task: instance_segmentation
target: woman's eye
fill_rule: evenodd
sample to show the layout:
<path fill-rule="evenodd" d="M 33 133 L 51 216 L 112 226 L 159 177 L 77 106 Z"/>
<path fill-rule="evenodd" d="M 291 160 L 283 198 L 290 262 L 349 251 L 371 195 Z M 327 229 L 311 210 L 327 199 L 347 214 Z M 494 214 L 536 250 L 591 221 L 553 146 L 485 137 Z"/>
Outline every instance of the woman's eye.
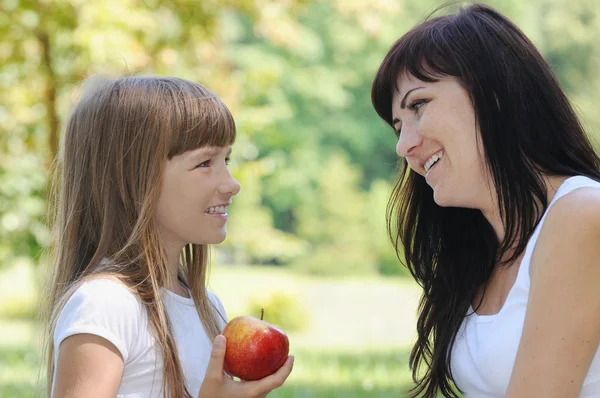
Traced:
<path fill-rule="evenodd" d="M 415 112 L 419 110 L 423 105 L 427 103 L 427 101 L 422 99 L 418 99 L 420 100 L 416 100 L 409 105 L 408 108 L 409 109 L 415 111 Z"/>

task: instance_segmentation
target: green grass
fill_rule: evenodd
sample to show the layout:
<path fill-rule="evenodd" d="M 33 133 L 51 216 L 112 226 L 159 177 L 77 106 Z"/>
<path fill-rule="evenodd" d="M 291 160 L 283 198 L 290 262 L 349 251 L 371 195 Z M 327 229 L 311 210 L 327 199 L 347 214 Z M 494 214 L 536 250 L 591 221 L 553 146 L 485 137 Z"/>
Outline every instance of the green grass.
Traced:
<path fill-rule="evenodd" d="M 419 296 L 419 291 L 415 284 L 400 278 L 367 277 L 327 278 L 311 277 L 272 267 L 235 267 L 215 266 L 208 287 L 217 294 L 222 301 L 230 319 L 237 315 L 261 315 L 248 312 L 262 299 L 267 304 L 271 295 L 282 293 L 293 298 L 307 315 L 306 324 L 300 333 L 289 333 L 292 348 L 329 349 L 384 349 L 410 346 L 415 338 L 416 312 Z M 264 310 L 268 315 L 269 309 L 266 305 Z"/>
<path fill-rule="evenodd" d="M 353 352 L 349 351 L 321 351 L 305 349 L 300 349 L 295 352 L 295 367 L 293 373 L 283 387 L 271 393 L 268 397 L 279 398 L 338 398 L 379 397 L 383 398 L 402 397 L 411 384 L 407 365 L 408 351 L 404 349 L 393 349 L 386 351 L 370 350 Z M 34 389 L 40 389 L 38 382 L 39 352 L 31 346 L 0 346 L 0 398 L 10 397 L 29 398 L 41 396 L 34 394 Z"/>
<path fill-rule="evenodd" d="M 315 278 L 272 267 L 232 267 L 214 266 L 209 288 L 220 296 L 231 320 L 234 315 L 248 314 L 253 303 L 269 302 L 268 297 L 281 292 L 294 299 L 307 315 L 306 326 L 297 332 L 290 332 L 290 352 L 296 357 L 294 371 L 284 386 L 268 395 L 273 398 L 305 398 L 404 397 L 407 389 L 411 387 L 408 365 L 408 349 L 414 337 L 415 311 L 418 299 L 418 291 L 414 284 L 402 279 L 374 277 L 362 278 Z M 13 319 L 0 319 L 0 398 L 29 398 L 46 396 L 33 393 L 38 388 L 39 358 L 39 328 L 31 321 L 10 317 Z M 0 307 L 8 296 L 0 297 Z M 11 287 L 16 288 L 16 277 Z"/>
<path fill-rule="evenodd" d="M 36 327 L 33 321 L 0 319 L 0 398 L 5 398 L 22 397 L 27 398 L 41 395 L 34 395 L 34 389 L 38 387 L 39 374 L 40 370 L 40 357 L 39 344 L 34 343 L 39 341 Z"/>
<path fill-rule="evenodd" d="M 284 386 L 268 396 L 276 398 L 313 398 L 330 397 L 334 398 L 375 397 L 387 398 L 405 396 L 405 392 L 411 385 L 407 362 L 409 352 L 405 349 L 392 349 L 387 351 L 364 351 L 360 352 L 342 351 L 328 351 L 300 350 L 295 353 L 296 358 L 294 371 Z"/>
<path fill-rule="evenodd" d="M 39 356 L 39 352 L 31 346 L 22 346 L 12 347 L 2 346 L 0 350 L 0 398 L 10 398 L 14 397 L 25 398 L 36 397 L 40 395 L 34 395 L 34 391 L 38 386 Z"/>

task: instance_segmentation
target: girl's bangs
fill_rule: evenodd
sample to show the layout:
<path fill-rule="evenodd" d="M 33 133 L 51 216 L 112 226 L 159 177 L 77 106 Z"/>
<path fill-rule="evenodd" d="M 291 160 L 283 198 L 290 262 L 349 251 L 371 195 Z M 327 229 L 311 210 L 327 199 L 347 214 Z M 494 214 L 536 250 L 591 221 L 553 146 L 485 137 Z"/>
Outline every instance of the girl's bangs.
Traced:
<path fill-rule="evenodd" d="M 228 108 L 219 98 L 213 95 L 207 96 L 205 91 L 200 95 L 192 95 L 195 93 L 186 93 L 185 98 L 181 99 L 176 106 L 174 126 L 176 126 L 172 136 L 168 157 L 172 157 L 187 151 L 209 146 L 216 147 L 223 147 L 231 145 L 235 142 L 236 134 L 235 122 Z"/>

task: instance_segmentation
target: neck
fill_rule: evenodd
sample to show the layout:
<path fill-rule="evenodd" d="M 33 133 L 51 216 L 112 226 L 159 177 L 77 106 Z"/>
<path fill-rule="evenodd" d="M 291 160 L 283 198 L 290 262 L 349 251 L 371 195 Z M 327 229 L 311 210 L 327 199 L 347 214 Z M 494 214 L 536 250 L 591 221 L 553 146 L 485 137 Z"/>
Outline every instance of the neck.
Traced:
<path fill-rule="evenodd" d="M 489 201 L 490 205 L 486 208 L 481 209 L 482 213 L 494 230 L 500 242 L 503 240 L 505 235 L 505 228 L 504 223 L 500 215 L 500 213 L 497 192 L 490 190 L 490 199 Z M 559 187 L 568 177 L 562 176 L 544 176 L 543 180 L 545 184 L 547 203 L 549 203 L 554 197 Z"/>
<path fill-rule="evenodd" d="M 175 293 L 185 297 L 189 297 L 188 292 L 184 289 L 179 281 L 178 277 L 179 273 L 180 257 L 181 252 L 183 248 L 179 245 L 167 245 L 166 250 L 168 266 L 168 271 L 169 275 L 164 288 Z"/>

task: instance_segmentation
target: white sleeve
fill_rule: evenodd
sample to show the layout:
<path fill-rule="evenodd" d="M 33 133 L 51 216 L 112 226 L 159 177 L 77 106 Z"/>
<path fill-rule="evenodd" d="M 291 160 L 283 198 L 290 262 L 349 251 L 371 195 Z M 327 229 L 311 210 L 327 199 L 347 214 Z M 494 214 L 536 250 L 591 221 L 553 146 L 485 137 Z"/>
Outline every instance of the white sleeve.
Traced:
<path fill-rule="evenodd" d="M 210 300 L 213 304 L 214 305 L 218 312 L 217 317 L 218 315 L 219 324 L 221 328 L 222 329 L 228 321 L 226 312 L 224 307 L 221 301 L 216 294 L 213 293 L 209 291 L 207 291 L 208 296 Z"/>
<path fill-rule="evenodd" d="M 142 305 L 135 294 L 130 291 L 122 284 L 116 281 L 105 279 L 95 279 L 83 283 L 67 301 L 58 318 L 54 333 L 54 346 L 57 354 L 61 343 L 65 338 L 77 334 L 92 334 L 106 339 L 118 349 L 125 364 L 134 354 L 136 337 L 145 323 L 143 318 L 144 310 Z"/>

